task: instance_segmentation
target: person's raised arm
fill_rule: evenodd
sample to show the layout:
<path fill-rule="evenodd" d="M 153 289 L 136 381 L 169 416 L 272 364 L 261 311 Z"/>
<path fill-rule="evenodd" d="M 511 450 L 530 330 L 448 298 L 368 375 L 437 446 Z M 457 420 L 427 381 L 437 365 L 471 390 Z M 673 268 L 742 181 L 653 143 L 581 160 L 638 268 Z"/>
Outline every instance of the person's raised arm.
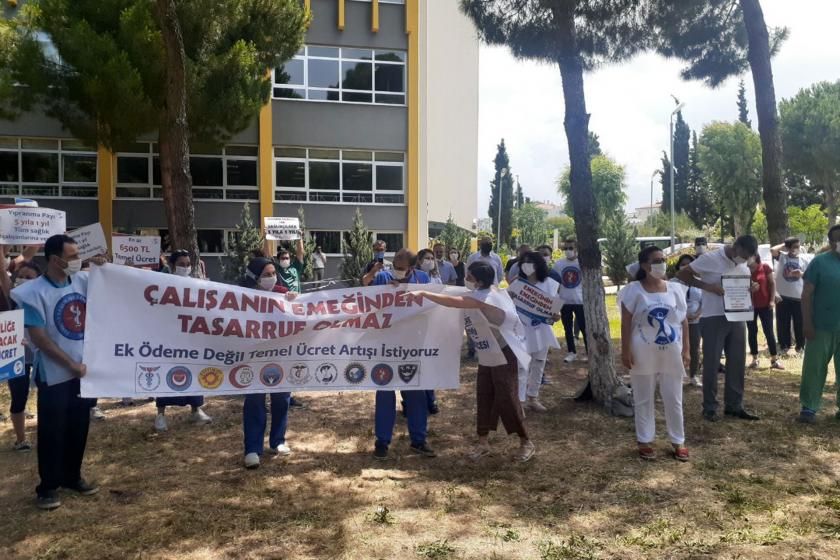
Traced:
<path fill-rule="evenodd" d="M 803 331 L 806 339 L 813 340 L 816 336 L 816 330 L 813 321 L 813 298 L 815 289 L 815 285 L 807 280 L 805 280 L 801 299 L 801 303 L 803 320 Z"/>
<path fill-rule="evenodd" d="M 369 272 L 364 274 L 361 281 L 363 286 L 369 286 L 373 283 L 375 279 L 377 274 L 384 269 L 384 265 L 380 262 L 374 263 Z"/>
<path fill-rule="evenodd" d="M 86 365 L 76 362 L 71 358 L 49 338 L 45 328 L 41 327 L 27 327 L 32 344 L 45 354 L 69 370 L 78 378 L 84 377 L 86 373 Z"/>
<path fill-rule="evenodd" d="M 298 231 L 299 237 L 296 243 L 296 258 L 299 263 L 303 264 L 305 257 L 305 248 L 303 239 L 304 233 L 301 229 Z"/>
<path fill-rule="evenodd" d="M 710 284 L 702 281 L 696 277 L 696 272 L 692 269 L 692 265 L 689 265 L 682 268 L 677 274 L 678 279 L 687 285 L 722 296 L 724 295 L 724 290 L 722 286 Z"/>
<path fill-rule="evenodd" d="M 777 245 L 770 248 L 770 251 L 772 258 L 777 259 L 779 258 L 781 251 L 785 248 L 785 244 L 783 243 L 778 245 Z"/>
<path fill-rule="evenodd" d="M 446 307 L 462 309 L 476 309 L 481 310 L 490 322 L 498 326 L 504 323 L 505 319 L 505 312 L 494 306 L 467 296 L 455 296 L 440 294 L 432 292 L 420 291 L 411 293 L 416 296 L 419 295 L 433 302 Z"/>

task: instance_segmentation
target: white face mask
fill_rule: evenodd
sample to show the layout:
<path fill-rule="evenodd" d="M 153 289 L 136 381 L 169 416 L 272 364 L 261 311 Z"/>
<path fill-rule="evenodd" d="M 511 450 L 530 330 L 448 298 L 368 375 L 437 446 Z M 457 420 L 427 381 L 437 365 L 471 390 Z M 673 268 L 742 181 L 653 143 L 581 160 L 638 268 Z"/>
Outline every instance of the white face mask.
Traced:
<path fill-rule="evenodd" d="M 393 269 L 392 272 L 393 277 L 398 280 L 403 280 L 406 276 L 406 271 Z"/>
<path fill-rule="evenodd" d="M 67 261 L 67 265 L 64 269 L 64 272 L 68 275 L 72 275 L 77 273 L 81 270 L 82 266 L 82 260 L 77 258 L 73 260 Z"/>
<path fill-rule="evenodd" d="M 734 256 L 732 260 L 738 265 L 742 265 L 748 262 L 747 260 L 740 256 Z"/>
<path fill-rule="evenodd" d="M 667 271 L 667 263 L 655 263 L 651 265 L 650 272 L 651 276 L 658 279 L 662 279 L 666 277 Z"/>
<path fill-rule="evenodd" d="M 435 268 L 435 264 L 434 260 L 429 260 L 427 259 L 423 261 L 421 265 L 421 269 L 425 272 L 430 272 Z"/>
<path fill-rule="evenodd" d="M 281 268 L 286 269 L 290 267 L 291 263 L 290 259 L 282 259 L 278 261 Z"/>
<path fill-rule="evenodd" d="M 577 254 L 576 250 L 572 249 L 570 250 L 566 250 L 565 252 L 567 259 L 573 260 L 576 258 Z"/>
<path fill-rule="evenodd" d="M 465 287 L 471 291 L 475 291 L 477 288 L 477 286 L 475 282 L 469 280 L 465 280 Z"/>
<path fill-rule="evenodd" d="M 835 247 L 835 251 L 836 253 L 840 254 L 840 242 L 838 242 Z"/>
<path fill-rule="evenodd" d="M 791 249 L 789 252 L 789 256 L 792 258 L 798 258 L 800 251 L 800 249 Z"/>
<path fill-rule="evenodd" d="M 450 253 L 449 257 L 451 261 L 457 261 L 459 258 L 459 254 L 457 253 Z"/>
<path fill-rule="evenodd" d="M 277 283 L 277 276 L 269 276 L 267 277 L 260 277 L 258 284 L 260 288 L 265 291 L 272 291 Z"/>
<path fill-rule="evenodd" d="M 701 245 L 699 245 L 695 247 L 695 253 L 698 255 L 704 254 L 706 251 L 706 247 Z"/>
<path fill-rule="evenodd" d="M 531 276 L 535 271 L 535 265 L 532 263 L 524 263 L 521 267 L 521 271 L 527 276 Z"/>
<path fill-rule="evenodd" d="M 192 267 L 190 266 L 184 267 L 180 266 L 176 266 L 175 269 L 175 275 L 183 277 L 189 277 L 192 271 Z"/>

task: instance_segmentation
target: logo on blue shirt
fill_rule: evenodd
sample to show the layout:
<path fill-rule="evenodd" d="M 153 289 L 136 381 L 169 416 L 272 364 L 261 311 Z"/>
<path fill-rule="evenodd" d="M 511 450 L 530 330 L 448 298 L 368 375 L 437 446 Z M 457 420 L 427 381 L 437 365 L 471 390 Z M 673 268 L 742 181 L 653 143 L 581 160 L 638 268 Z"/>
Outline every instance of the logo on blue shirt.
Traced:
<path fill-rule="evenodd" d="M 79 293 L 71 293 L 62 297 L 54 308 L 54 314 L 53 319 L 57 329 L 62 336 L 74 341 L 79 341 L 84 339 L 84 333 L 86 309 L 86 300 L 85 296 Z"/>
<path fill-rule="evenodd" d="M 676 340 L 677 336 L 676 330 L 665 322 L 669 314 L 669 310 L 666 308 L 653 308 L 648 314 L 647 321 L 650 326 L 656 328 L 655 321 L 658 325 L 658 328 L 655 339 L 655 343 L 661 346 L 666 346 L 672 343 Z"/>
<path fill-rule="evenodd" d="M 561 273 L 561 277 L 563 286 L 568 289 L 573 289 L 578 287 L 581 283 L 581 272 L 579 268 L 575 266 L 566 266 Z"/>

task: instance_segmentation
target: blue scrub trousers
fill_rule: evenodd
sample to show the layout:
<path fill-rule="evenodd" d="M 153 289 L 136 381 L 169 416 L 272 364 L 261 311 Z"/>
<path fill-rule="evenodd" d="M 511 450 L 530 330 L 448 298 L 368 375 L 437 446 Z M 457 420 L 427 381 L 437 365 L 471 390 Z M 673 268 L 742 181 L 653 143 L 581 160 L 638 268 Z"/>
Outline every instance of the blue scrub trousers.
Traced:
<path fill-rule="evenodd" d="M 245 396 L 243 408 L 243 425 L 245 454 L 254 453 L 262 456 L 264 448 L 264 438 L 267 420 L 267 410 L 264 393 L 258 394 L 249 394 Z M 269 435 L 269 447 L 276 447 L 285 443 L 285 438 L 288 422 L 289 401 L 291 393 L 286 392 L 270 393 L 271 405 L 271 425 Z"/>
<path fill-rule="evenodd" d="M 426 392 L 422 390 L 413 390 L 409 391 L 400 391 L 407 419 L 408 429 L 412 445 L 425 445 L 427 434 L 428 402 Z M 375 432 L 377 444 L 387 446 L 391 444 L 396 417 L 396 396 L 394 391 L 377 391 L 375 399 Z"/>

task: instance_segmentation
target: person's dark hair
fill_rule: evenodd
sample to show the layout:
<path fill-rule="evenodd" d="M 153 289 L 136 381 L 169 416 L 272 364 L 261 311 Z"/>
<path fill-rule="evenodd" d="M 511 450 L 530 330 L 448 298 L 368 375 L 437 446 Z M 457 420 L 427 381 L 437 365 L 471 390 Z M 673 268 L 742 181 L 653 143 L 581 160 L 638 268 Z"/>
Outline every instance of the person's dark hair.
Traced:
<path fill-rule="evenodd" d="M 189 252 L 185 250 L 181 249 L 180 250 L 176 250 L 171 253 L 168 258 L 170 265 L 174 265 L 177 260 L 182 257 L 189 257 Z"/>
<path fill-rule="evenodd" d="M 319 245 L 315 247 L 314 251 L 318 253 L 322 252 L 322 247 Z"/>
<path fill-rule="evenodd" d="M 520 278 L 527 279 L 527 276 L 522 269 L 522 265 L 526 263 L 532 263 L 535 267 L 535 273 L 537 276 L 538 281 L 543 282 L 548 276 L 548 267 L 545 260 L 539 252 L 533 251 L 524 254 L 518 262 L 520 268 L 519 273 Z"/>
<path fill-rule="evenodd" d="M 394 257 L 392 262 L 400 261 L 404 260 L 407 264 L 409 270 L 416 267 L 417 261 L 417 256 L 410 249 L 406 248 L 402 248 L 395 253 Z"/>
<path fill-rule="evenodd" d="M 27 269 L 33 270 L 38 277 L 43 274 L 41 267 L 34 261 L 26 261 L 18 265 L 13 274 L 12 281 L 15 281 L 22 270 Z"/>
<path fill-rule="evenodd" d="M 647 276 L 646 272 L 641 266 L 649 261 L 651 254 L 663 251 L 656 245 L 647 247 L 640 252 L 639 251 L 638 257 L 639 269 L 636 275 L 636 280 L 640 281 L 644 280 Z"/>
<path fill-rule="evenodd" d="M 535 251 L 538 252 L 543 251 L 541 250 L 546 249 L 549 250 L 553 255 L 553 248 L 550 246 L 546 244 L 536 247 Z"/>
<path fill-rule="evenodd" d="M 260 249 L 253 249 L 249 251 L 249 257 L 253 259 L 254 258 L 264 258 L 268 255 L 266 255 L 264 250 Z"/>
<path fill-rule="evenodd" d="M 755 237 L 751 235 L 744 235 L 737 238 L 733 245 L 733 246 L 742 248 L 746 251 L 751 255 L 756 255 L 758 250 L 758 243 Z"/>
<path fill-rule="evenodd" d="M 435 242 L 432 248 L 433 249 L 434 249 L 438 247 L 443 247 L 445 248 L 444 244 L 439 242 Z"/>
<path fill-rule="evenodd" d="M 577 242 L 576 238 L 572 237 L 569 237 L 564 240 L 564 244 L 566 243 L 577 244 Z"/>
<path fill-rule="evenodd" d="M 72 237 L 62 234 L 57 234 L 48 238 L 44 244 L 44 251 L 45 259 L 49 260 L 50 256 L 55 255 L 61 258 L 63 254 L 65 244 L 76 244 L 76 241 Z"/>
<path fill-rule="evenodd" d="M 245 275 L 240 284 L 242 287 L 253 288 L 257 287 L 259 278 L 262 274 L 266 266 L 273 264 L 272 260 L 264 257 L 258 257 L 250 260 L 247 266 Z"/>
<path fill-rule="evenodd" d="M 705 237 L 696 237 L 694 241 L 694 245 L 707 245 L 707 238 Z"/>
<path fill-rule="evenodd" d="M 283 257 L 285 255 L 289 255 L 291 258 L 291 252 L 287 249 L 283 248 L 279 248 L 277 252 L 277 258 L 279 259 Z"/>
<path fill-rule="evenodd" d="M 488 263 L 481 261 L 475 261 L 468 268 L 469 273 L 474 277 L 476 281 L 480 284 L 479 289 L 485 289 L 491 287 L 495 281 L 496 275 L 495 270 Z"/>
<path fill-rule="evenodd" d="M 840 231 L 840 224 L 838 224 L 831 227 L 828 232 L 828 237 L 830 243 L 832 236 L 836 231 Z"/>
<path fill-rule="evenodd" d="M 676 263 L 676 268 L 679 269 L 684 263 L 689 264 L 695 260 L 694 256 L 689 254 L 685 254 L 680 256 Z M 688 263 L 685 263 L 685 261 L 688 261 Z"/>
<path fill-rule="evenodd" d="M 797 237 L 789 237 L 784 240 L 784 246 L 787 248 L 791 248 L 794 244 L 801 243 L 800 239 Z"/>

